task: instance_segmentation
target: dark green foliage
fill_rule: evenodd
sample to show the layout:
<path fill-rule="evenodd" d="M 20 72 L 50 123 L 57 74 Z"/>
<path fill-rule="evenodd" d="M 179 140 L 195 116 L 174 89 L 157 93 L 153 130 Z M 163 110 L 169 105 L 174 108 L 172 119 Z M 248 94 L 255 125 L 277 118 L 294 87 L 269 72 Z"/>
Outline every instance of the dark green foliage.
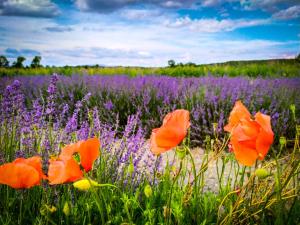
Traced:
<path fill-rule="evenodd" d="M 9 62 L 5 56 L 3 55 L 1 55 L 0 58 L 0 68 L 3 68 L 1 67 L 5 68 L 9 67 Z"/>
<path fill-rule="evenodd" d="M 31 68 L 37 68 L 42 67 L 41 62 L 41 58 L 42 60 L 41 56 L 35 56 L 32 61 L 31 64 Z"/>
<path fill-rule="evenodd" d="M 12 67 L 17 68 L 24 68 L 24 65 L 23 64 L 26 59 L 25 57 L 21 56 L 19 56 L 15 62 L 14 61 Z"/>
<path fill-rule="evenodd" d="M 169 67 L 175 67 L 175 61 L 173 60 L 169 60 L 168 63 Z"/>

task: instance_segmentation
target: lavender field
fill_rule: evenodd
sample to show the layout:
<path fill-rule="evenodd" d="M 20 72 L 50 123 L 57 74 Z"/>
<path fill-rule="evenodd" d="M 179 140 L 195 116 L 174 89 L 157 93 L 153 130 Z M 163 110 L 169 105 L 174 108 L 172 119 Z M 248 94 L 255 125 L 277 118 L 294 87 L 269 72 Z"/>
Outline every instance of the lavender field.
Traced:
<path fill-rule="evenodd" d="M 55 74 L 51 76 L 35 76 L 7 77 L 1 78 L 0 91 L 1 110 L 0 115 L 0 197 L 1 224 L 258 224 L 280 224 L 286 220 L 288 225 L 300 222 L 299 211 L 300 207 L 299 194 L 299 136 L 300 78 L 269 79 L 238 77 L 234 78 L 224 77 L 179 78 L 163 76 L 147 76 L 131 78 L 127 76 L 62 76 Z M 252 115 L 259 113 L 270 116 L 270 126 L 273 145 L 268 144 L 264 157 L 259 153 L 254 166 L 250 166 L 241 159 L 235 150 L 231 148 L 233 137 L 224 131 L 225 124 L 231 123 L 236 105 L 239 100 L 247 107 Z M 171 112 L 176 113 L 178 109 L 184 109 L 189 116 L 188 129 L 184 134 L 174 133 L 170 141 L 176 143 L 153 150 L 159 142 L 153 146 L 154 128 L 166 126 L 166 115 Z M 41 164 L 39 171 L 41 175 L 39 181 L 29 186 L 29 176 L 23 169 L 16 173 L 18 166 L 9 172 L 5 167 L 19 165 L 22 160 L 29 159 L 34 156 Z M 69 160 L 73 159 L 73 175 L 67 175 L 70 168 L 63 157 L 73 148 L 79 148 Z M 93 140 L 100 140 L 100 153 L 98 144 L 87 147 L 79 147 Z M 175 154 L 158 153 L 162 148 Z M 207 182 L 206 177 L 212 177 L 215 183 Z M 85 161 L 90 160 L 88 170 Z M 179 128 L 182 122 L 176 122 Z M 80 151 L 86 151 L 86 156 Z M 86 172 L 81 172 L 83 166 Z"/>
<path fill-rule="evenodd" d="M 196 146 L 202 146 L 206 136 L 213 136 L 214 130 L 223 137 L 223 130 L 232 107 L 237 100 L 242 100 L 253 115 L 258 111 L 262 112 L 271 116 L 272 127 L 276 136 L 277 143 L 280 136 L 291 138 L 295 136 L 295 126 L 299 124 L 300 78 L 260 79 L 251 79 L 244 77 L 231 78 L 227 77 L 177 78 L 165 76 L 147 76 L 131 78 L 127 76 L 34 76 L 30 77 L 22 76 L 23 77 L 1 78 L 1 93 L 3 97 L 2 102 L 3 109 L 9 109 L 14 101 L 18 102 L 18 109 L 25 113 L 24 119 L 28 120 L 26 124 L 31 126 L 34 120 L 43 123 L 43 117 L 51 115 L 52 121 L 57 128 L 64 129 L 67 135 L 73 132 L 84 132 L 91 125 L 89 115 L 98 115 L 94 119 L 113 127 L 117 127 L 117 131 L 124 131 L 129 116 L 136 116 L 138 120 L 137 127 L 143 130 L 143 137 L 149 138 L 152 129 L 159 126 L 164 116 L 169 112 L 181 108 L 190 110 L 192 123 L 191 130 L 191 145 Z M 291 108 L 294 104 L 296 118 L 294 118 Z M 8 99 L 17 94 L 13 92 L 19 93 L 16 100 Z M 10 113 L 3 110 L 2 117 Z M 34 118 L 36 114 L 41 118 Z"/>

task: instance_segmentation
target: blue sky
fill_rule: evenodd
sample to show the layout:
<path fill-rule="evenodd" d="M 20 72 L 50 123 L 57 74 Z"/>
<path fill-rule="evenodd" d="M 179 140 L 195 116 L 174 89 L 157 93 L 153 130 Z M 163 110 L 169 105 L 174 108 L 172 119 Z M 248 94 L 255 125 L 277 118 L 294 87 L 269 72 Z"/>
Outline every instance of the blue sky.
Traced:
<path fill-rule="evenodd" d="M 170 58 L 178 62 L 212 63 L 233 60 L 267 59 L 276 58 L 294 58 L 300 51 L 300 0 L 204 0 L 200 1 L 192 0 L 0 0 L 0 54 L 8 57 L 11 62 L 18 56 L 23 54 L 27 59 L 28 64 L 35 55 L 41 55 L 43 65 L 84 65 L 88 64 L 136 66 L 165 66 Z"/>

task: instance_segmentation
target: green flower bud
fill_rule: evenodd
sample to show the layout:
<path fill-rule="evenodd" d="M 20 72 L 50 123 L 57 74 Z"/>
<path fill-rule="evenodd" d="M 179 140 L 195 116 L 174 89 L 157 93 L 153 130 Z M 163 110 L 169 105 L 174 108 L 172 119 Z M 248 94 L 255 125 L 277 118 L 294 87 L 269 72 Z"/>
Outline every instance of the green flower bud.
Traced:
<path fill-rule="evenodd" d="M 152 193 L 152 189 L 150 185 L 148 185 L 150 184 L 146 185 L 144 189 L 144 193 L 147 198 L 151 197 L 153 192 Z"/>
<path fill-rule="evenodd" d="M 282 136 L 281 135 L 279 142 L 281 146 L 285 146 L 287 142 L 286 138 Z"/>
<path fill-rule="evenodd" d="M 260 168 L 255 171 L 255 175 L 260 179 L 264 179 L 270 175 L 270 174 L 266 169 Z"/>
<path fill-rule="evenodd" d="M 68 202 L 65 202 L 63 209 L 63 213 L 67 216 L 71 215 L 70 214 L 70 208 Z"/>
<path fill-rule="evenodd" d="M 177 148 L 176 151 L 176 153 L 179 159 L 184 159 L 186 155 L 186 150 L 185 149 L 181 149 Z"/>

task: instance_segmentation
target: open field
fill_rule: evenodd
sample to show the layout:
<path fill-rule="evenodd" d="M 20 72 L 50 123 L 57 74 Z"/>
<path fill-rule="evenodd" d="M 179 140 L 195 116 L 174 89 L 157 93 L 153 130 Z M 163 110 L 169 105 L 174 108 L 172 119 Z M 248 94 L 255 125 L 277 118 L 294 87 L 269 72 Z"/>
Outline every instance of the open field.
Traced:
<path fill-rule="evenodd" d="M 242 77 L 231 78 L 227 77 L 177 78 L 162 76 L 149 76 L 132 78 L 125 76 L 54 76 L 27 76 L 1 78 L 0 93 L 1 110 L 0 115 L 0 159 L 2 167 L 7 163 L 24 157 L 41 156 L 41 172 L 49 176 L 43 178 L 40 185 L 25 189 L 28 177 L 20 183 L 22 189 L 14 189 L 6 185 L 8 177 L 4 169 L 0 175 L 0 224 L 216 224 L 296 224 L 300 222 L 299 211 L 300 207 L 299 190 L 300 181 L 299 113 L 300 105 L 299 78 L 253 79 Z M 245 166 L 237 161 L 238 156 L 228 146 L 230 137 L 224 129 L 236 100 L 241 100 L 253 115 L 258 112 L 269 115 L 274 137 L 272 146 L 267 149 L 267 155 L 250 166 Z M 153 144 L 149 139 L 152 129 L 161 126 L 166 115 L 177 109 L 185 109 L 189 111 L 191 125 L 183 141 L 170 148 L 168 152 L 156 155 L 152 152 Z M 84 168 L 85 172 L 78 171 L 80 176 L 71 179 L 53 178 L 53 162 L 65 164 L 62 155 L 66 145 L 91 138 L 100 139 L 100 156 L 93 157 L 91 170 L 86 168 L 81 150 L 71 156 L 79 170 Z M 87 148 L 88 158 L 93 156 L 89 149 L 99 150 L 94 145 Z M 75 184 L 84 177 L 88 179 L 85 184 Z M 69 148 L 81 148 L 83 141 Z M 60 171 L 59 176 L 66 176 L 66 172 Z M 22 175 L 11 175 L 21 179 Z"/>
<path fill-rule="evenodd" d="M 32 75 L 49 75 L 56 73 L 69 76 L 74 75 L 127 75 L 132 77 L 150 75 L 165 75 L 175 77 L 201 77 L 211 75 L 222 77 L 223 76 L 236 77 L 241 75 L 254 78 L 257 77 L 271 77 L 275 78 L 282 77 L 300 77 L 300 63 L 299 58 L 296 59 L 259 60 L 245 61 L 232 61 L 224 63 L 197 65 L 194 63 L 189 63 L 183 64 L 181 63 L 166 67 L 126 67 L 118 66 L 112 67 L 95 65 L 77 66 L 52 67 L 48 66 L 44 67 L 40 65 L 37 67 L 26 67 L 17 68 L 13 67 L 9 68 L 0 68 L 0 76 L 14 76 L 21 75 L 25 76 Z"/>

